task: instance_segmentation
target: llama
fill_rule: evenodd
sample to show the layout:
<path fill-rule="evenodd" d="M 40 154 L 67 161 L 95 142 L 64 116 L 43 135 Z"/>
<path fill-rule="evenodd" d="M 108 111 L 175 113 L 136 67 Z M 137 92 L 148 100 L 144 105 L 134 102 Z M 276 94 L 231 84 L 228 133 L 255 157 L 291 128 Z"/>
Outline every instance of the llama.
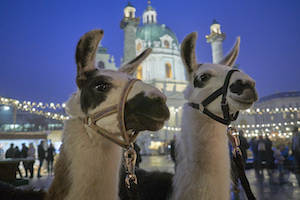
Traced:
<path fill-rule="evenodd" d="M 79 90 L 71 96 L 67 103 L 67 111 L 71 118 L 65 122 L 63 135 L 62 139 L 63 143 L 60 155 L 55 166 L 55 177 L 47 193 L 46 199 L 92 199 L 115 200 L 119 199 L 118 195 L 119 187 L 119 174 L 122 157 L 122 150 L 121 146 L 126 147 L 128 138 L 134 137 L 140 131 L 146 130 L 155 131 L 163 127 L 164 123 L 169 117 L 169 111 L 166 105 L 166 98 L 159 90 L 154 87 L 137 80 L 131 77 L 134 72 L 142 61 L 149 55 L 152 49 L 147 49 L 139 56 L 127 64 L 123 66 L 117 71 L 103 69 L 101 70 L 94 67 L 96 51 L 103 34 L 103 30 L 92 30 L 81 37 L 80 41 L 78 42 L 76 54 L 77 74 L 76 82 Z"/>
<path fill-rule="evenodd" d="M 183 108 L 183 115 L 182 119 L 181 132 L 178 136 L 176 147 L 178 148 L 177 163 L 176 171 L 173 181 L 173 192 L 171 196 L 171 200 L 188 199 L 204 199 L 219 200 L 230 199 L 230 162 L 228 144 L 228 140 L 226 132 L 228 125 L 239 110 L 244 110 L 249 108 L 258 100 L 258 96 L 255 86 L 255 81 L 243 72 L 237 70 L 233 72 L 232 67 L 238 54 L 239 46 L 239 37 L 233 50 L 218 64 L 201 64 L 197 63 L 195 53 L 196 33 L 192 33 L 184 39 L 181 49 L 181 54 L 186 70 L 189 83 L 185 91 L 185 97 L 188 101 Z M 213 92 L 218 90 L 221 92 L 215 92 L 213 96 L 210 96 Z M 223 105 L 228 106 L 221 106 L 221 100 Z M 228 111 L 221 111 L 227 109 Z"/>
<path fill-rule="evenodd" d="M 209 63 L 200 64 L 196 62 L 195 47 L 197 33 L 191 33 L 183 41 L 181 47 L 181 56 L 186 69 L 187 79 L 189 83 L 185 91 L 185 97 L 189 103 L 184 103 L 181 127 L 181 132 L 176 139 L 176 168 L 174 178 L 170 173 L 162 172 L 141 172 L 137 171 L 138 179 L 140 183 L 139 188 L 141 199 L 146 200 L 156 199 L 162 200 L 166 199 L 175 200 L 180 200 L 184 199 L 193 200 L 219 200 L 230 199 L 230 184 L 231 180 L 230 171 L 230 163 L 227 132 L 228 124 L 236 117 L 239 110 L 249 109 L 258 98 L 257 92 L 255 88 L 255 83 L 249 76 L 238 70 L 232 70 L 232 67 L 237 57 L 239 49 L 240 40 L 239 37 L 234 47 L 224 59 L 218 64 L 213 64 Z M 128 199 L 128 197 L 121 196 L 122 199 Z M 223 105 L 221 109 L 221 100 Z M 124 187 L 120 191 L 124 191 Z"/>

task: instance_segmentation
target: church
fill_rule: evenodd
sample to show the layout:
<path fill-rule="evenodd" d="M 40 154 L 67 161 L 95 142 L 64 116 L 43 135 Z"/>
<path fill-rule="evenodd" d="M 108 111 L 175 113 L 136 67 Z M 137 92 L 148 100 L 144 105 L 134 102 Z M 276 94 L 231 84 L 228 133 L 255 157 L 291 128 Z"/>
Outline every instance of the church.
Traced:
<path fill-rule="evenodd" d="M 122 64 L 126 64 L 142 52 L 147 48 L 152 48 L 152 52 L 145 61 L 142 62 L 135 74 L 136 78 L 140 79 L 149 84 L 153 85 L 162 91 L 167 96 L 167 102 L 170 112 L 170 119 L 165 124 L 164 128 L 155 132 L 143 131 L 139 136 L 137 142 L 141 147 L 143 154 L 153 154 L 154 152 L 160 154 L 164 153 L 169 143 L 180 130 L 180 125 L 182 113 L 182 107 L 185 102 L 183 92 L 187 84 L 184 67 L 180 53 L 180 44 L 174 32 L 165 24 L 158 23 L 157 14 L 156 10 L 151 6 L 150 2 L 143 13 L 142 17 L 135 16 L 136 8 L 129 2 L 124 9 L 124 13 L 123 18 L 120 23 L 120 27 L 124 32 L 124 50 Z M 225 38 L 225 34 L 221 33 L 220 24 L 214 20 L 210 28 L 211 34 L 206 36 L 208 44 L 211 42 L 213 62 L 216 63 L 223 58 L 222 42 Z M 96 65 L 100 68 L 105 68 L 115 70 L 117 69 L 114 62 L 114 57 L 108 54 L 106 48 L 99 46 L 96 58 Z"/>

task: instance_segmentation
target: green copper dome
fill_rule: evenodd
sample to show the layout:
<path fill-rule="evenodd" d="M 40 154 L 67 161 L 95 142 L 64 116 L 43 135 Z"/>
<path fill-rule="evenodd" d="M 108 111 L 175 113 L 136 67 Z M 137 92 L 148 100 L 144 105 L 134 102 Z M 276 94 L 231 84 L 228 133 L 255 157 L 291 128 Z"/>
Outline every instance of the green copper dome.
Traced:
<path fill-rule="evenodd" d="M 136 33 L 136 38 L 139 38 L 147 42 L 150 40 L 151 42 L 151 46 L 153 46 L 153 42 L 156 41 L 161 41 L 160 38 L 161 37 L 167 34 L 173 39 L 173 43 L 175 43 L 178 47 L 179 45 L 178 40 L 175 34 L 170 28 L 163 24 L 162 25 L 158 23 L 147 23 L 137 28 Z"/>

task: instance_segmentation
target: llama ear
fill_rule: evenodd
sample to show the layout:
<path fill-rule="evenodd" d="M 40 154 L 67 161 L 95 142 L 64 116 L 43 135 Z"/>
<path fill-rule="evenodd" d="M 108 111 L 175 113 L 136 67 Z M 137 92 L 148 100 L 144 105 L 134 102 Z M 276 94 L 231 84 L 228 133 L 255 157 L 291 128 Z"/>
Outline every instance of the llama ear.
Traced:
<path fill-rule="evenodd" d="M 149 48 L 144 51 L 138 56 L 132 60 L 128 63 L 122 66 L 117 70 L 120 72 L 122 72 L 128 74 L 132 76 L 142 61 L 144 61 L 152 51 L 152 50 L 153 49 Z"/>
<path fill-rule="evenodd" d="M 76 81 L 78 86 L 79 81 L 86 80 L 85 72 L 95 70 L 95 58 L 98 47 L 98 45 L 101 40 L 103 36 L 103 30 L 97 29 L 90 31 L 82 36 L 77 45 L 76 55 L 77 71 L 77 77 Z"/>
<path fill-rule="evenodd" d="M 233 67 L 234 64 L 237 58 L 239 52 L 240 42 L 240 37 L 237 37 L 237 38 L 236 42 L 234 46 L 231 50 L 219 63 L 220 64 L 228 66 Z"/>
<path fill-rule="evenodd" d="M 192 72 L 198 69 L 197 60 L 196 62 L 195 48 L 196 44 L 197 34 L 198 33 L 194 32 L 192 33 L 191 33 L 187 36 L 186 36 L 181 45 L 181 55 L 183 63 L 185 66 L 187 73 L 188 79 L 189 81 L 191 77 L 190 76 Z"/>

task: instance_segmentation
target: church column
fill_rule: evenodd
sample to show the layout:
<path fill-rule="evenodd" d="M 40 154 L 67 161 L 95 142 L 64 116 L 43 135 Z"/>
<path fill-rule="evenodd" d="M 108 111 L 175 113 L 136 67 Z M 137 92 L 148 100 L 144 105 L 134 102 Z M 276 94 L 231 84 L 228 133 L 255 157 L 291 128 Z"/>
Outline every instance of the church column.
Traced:
<path fill-rule="evenodd" d="M 220 24 L 214 20 L 211 26 L 210 27 L 211 34 L 207 36 L 206 35 L 207 41 L 207 43 L 211 43 L 212 51 L 213 63 L 219 63 L 223 58 L 223 51 L 222 44 L 226 37 L 225 33 L 221 33 Z"/>
<path fill-rule="evenodd" d="M 135 13 L 136 9 L 132 6 L 130 2 L 129 1 L 127 5 L 124 9 L 124 16 L 121 22 L 120 21 L 120 26 L 124 31 L 124 48 L 123 63 L 121 64 L 125 64 L 132 60 L 132 59 L 136 57 L 136 49 L 135 45 L 136 33 L 136 28 L 139 24 L 140 23 L 140 19 L 135 17 Z"/>

